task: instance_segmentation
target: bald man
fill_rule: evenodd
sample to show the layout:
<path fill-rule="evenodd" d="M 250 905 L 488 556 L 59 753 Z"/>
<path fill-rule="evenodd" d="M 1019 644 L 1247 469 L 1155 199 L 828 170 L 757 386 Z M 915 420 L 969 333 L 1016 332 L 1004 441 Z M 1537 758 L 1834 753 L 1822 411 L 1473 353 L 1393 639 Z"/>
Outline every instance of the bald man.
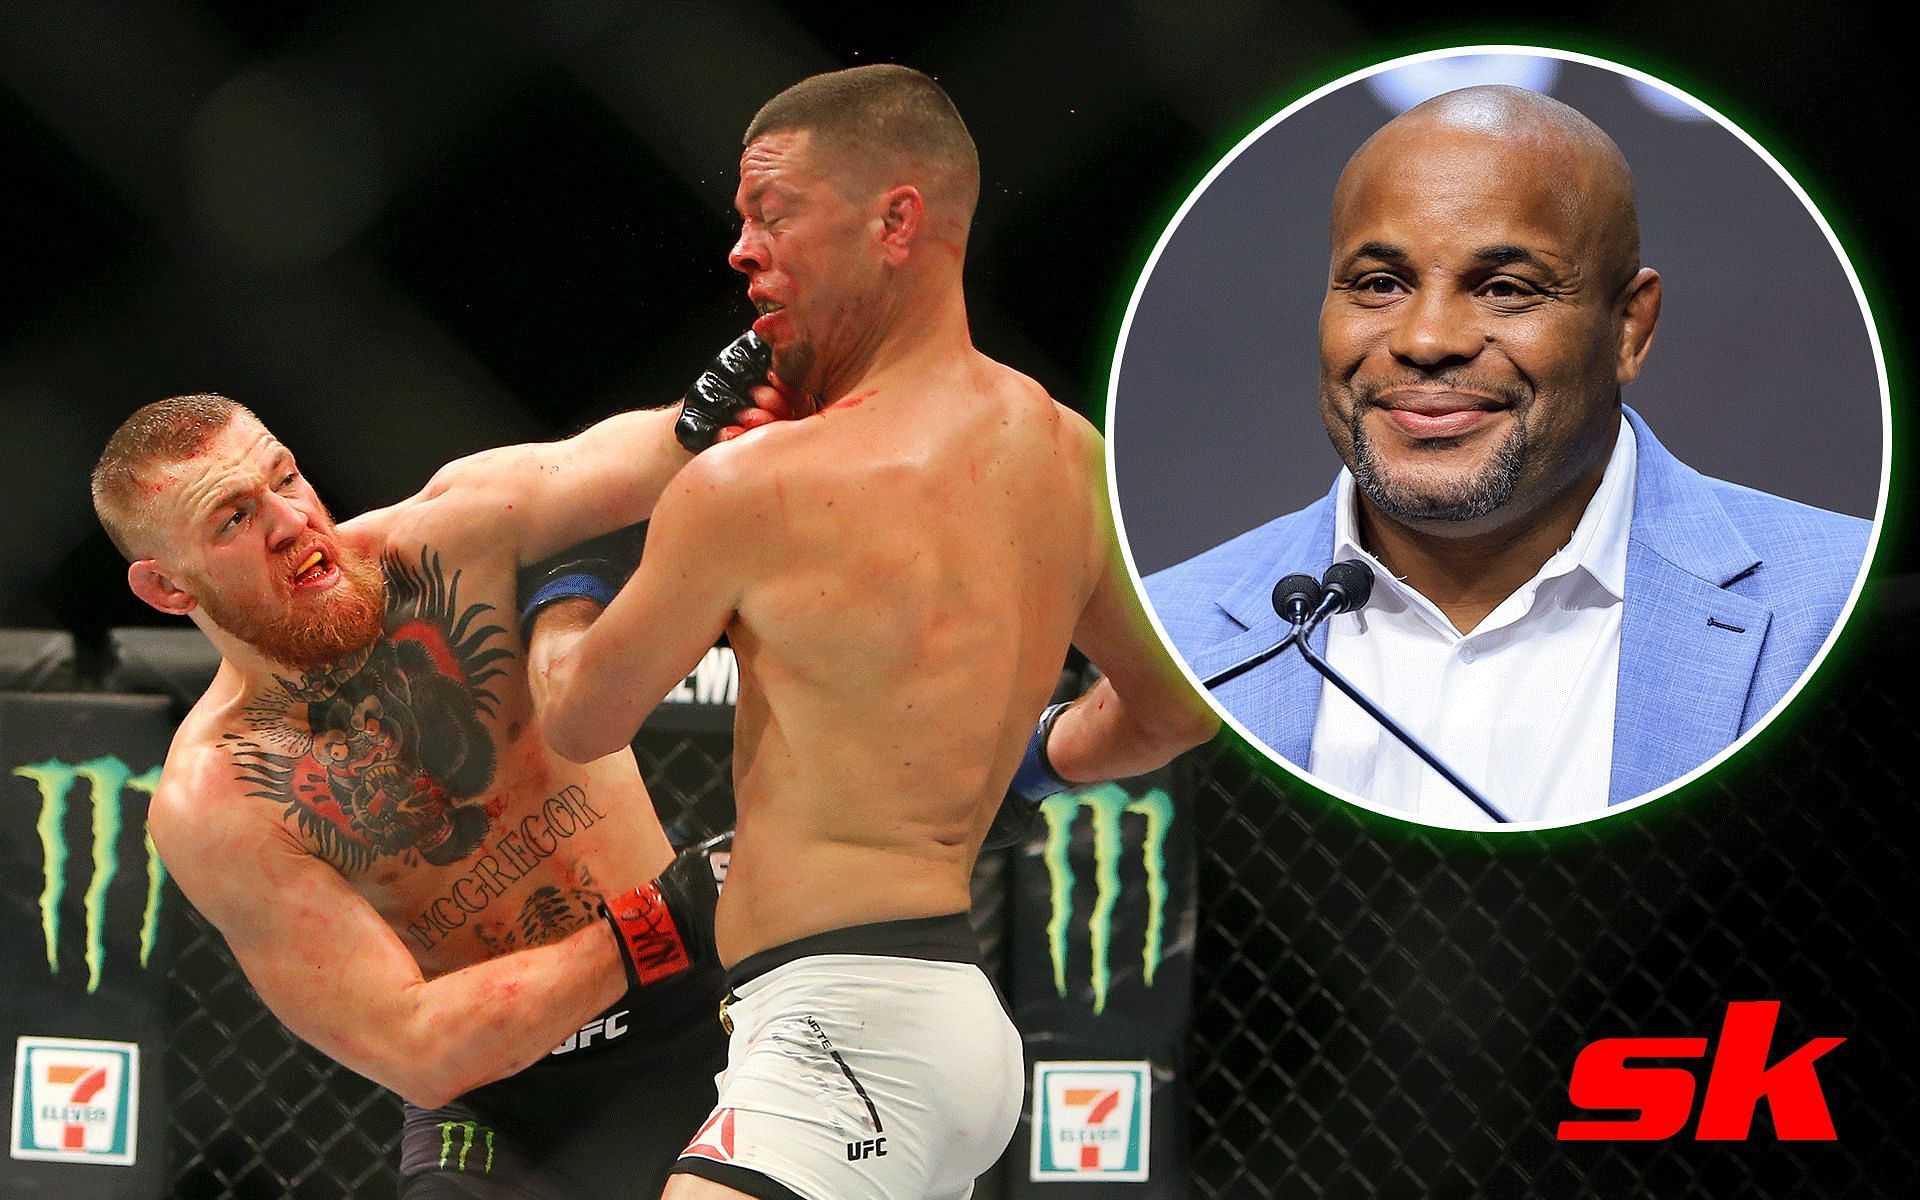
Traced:
<path fill-rule="evenodd" d="M 1024 1073 L 1021 1040 L 984 972 L 968 919 L 970 870 L 1011 782 L 1029 799 L 1076 781 L 1140 774 L 1206 738 L 1218 725 L 1159 647 L 1120 562 L 1105 504 L 1100 437 L 1032 380 L 980 353 L 971 342 L 960 277 L 980 173 L 972 141 L 947 95 L 927 76 L 879 64 L 807 79 L 768 102 L 747 129 L 736 203 L 743 227 L 730 257 L 762 315 L 755 323 L 800 419 L 769 425 L 700 455 L 657 505 L 644 560 L 623 590 L 591 625 L 553 610 L 535 627 L 535 655 L 548 664 L 535 687 L 547 739 L 566 757 L 588 762 L 627 742 L 651 708 L 724 631 L 741 663 L 734 758 L 738 829 L 714 932 L 729 974 L 731 1043 L 715 1112 L 681 1157 L 667 1200 L 959 1200 L 1002 1152 L 1019 1118 Z M 1071 642 L 1106 676 L 1085 698 L 1042 716 Z"/>
<path fill-rule="evenodd" d="M 1529 90 L 1493 85 L 1448 93 L 1410 110 L 1375 133 L 1346 164 L 1332 202 L 1330 265 L 1320 321 L 1320 409 L 1329 436 L 1346 465 L 1327 496 L 1147 579 L 1150 602 L 1193 671 L 1206 677 L 1285 632 L 1269 598 L 1277 578 L 1357 558 L 1375 571 L 1374 597 L 1363 611 L 1329 619 L 1314 641 L 1332 664 L 1518 822 L 1559 822 L 1589 816 L 1658 788 L 1707 761 L 1761 719 L 1799 679 L 1839 618 L 1867 550 L 1869 524 L 1700 475 L 1671 456 L 1620 396 L 1645 362 L 1661 310 L 1661 277 L 1641 263 L 1632 173 L 1616 144 L 1580 112 Z M 1440 825 L 1484 826 L 1490 819 L 1291 653 L 1220 686 L 1218 700 L 1276 753 L 1344 792 Z"/>

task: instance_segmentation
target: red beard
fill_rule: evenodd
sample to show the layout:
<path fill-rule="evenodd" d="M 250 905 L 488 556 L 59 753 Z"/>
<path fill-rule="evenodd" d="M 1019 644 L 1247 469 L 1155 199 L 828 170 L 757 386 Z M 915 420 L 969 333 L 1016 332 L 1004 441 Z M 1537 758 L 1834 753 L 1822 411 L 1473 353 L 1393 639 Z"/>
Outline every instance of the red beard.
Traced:
<path fill-rule="evenodd" d="M 374 643 L 384 632 L 385 583 L 376 563 L 343 547 L 337 547 L 336 565 L 341 577 L 336 585 L 317 597 L 293 599 L 279 612 L 264 612 L 228 603 L 212 588 L 199 600 L 206 613 L 221 627 L 273 661 L 307 673 L 316 672 Z"/>

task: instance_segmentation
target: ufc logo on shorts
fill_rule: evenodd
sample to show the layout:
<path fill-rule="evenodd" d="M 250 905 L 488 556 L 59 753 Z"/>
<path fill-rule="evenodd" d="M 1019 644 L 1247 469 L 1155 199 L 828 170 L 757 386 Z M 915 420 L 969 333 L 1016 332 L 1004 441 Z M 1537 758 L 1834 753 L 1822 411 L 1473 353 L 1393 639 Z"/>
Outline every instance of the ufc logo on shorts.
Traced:
<path fill-rule="evenodd" d="M 846 1143 L 847 1160 L 855 1162 L 872 1158 L 886 1156 L 886 1137 Z"/>
<path fill-rule="evenodd" d="M 1847 1039 L 1838 1037 L 1816 1037 L 1768 1066 L 1767 1061 L 1781 1005 L 1776 1000 L 1730 1003 L 1713 1055 L 1694 1136 L 1699 1141 L 1747 1141 L 1757 1106 L 1764 1099 L 1769 1105 L 1779 1140 L 1838 1140 L 1814 1063 Z M 1569 1100 L 1585 1110 L 1629 1110 L 1637 1116 L 1563 1121 L 1558 1130 L 1559 1140 L 1664 1140 L 1682 1132 L 1692 1116 L 1696 1079 L 1694 1069 L 1684 1066 L 1632 1066 L 1631 1059 L 1694 1059 L 1707 1055 L 1708 1039 L 1697 1037 L 1606 1038 L 1586 1046 L 1577 1057 L 1569 1084 Z"/>
<path fill-rule="evenodd" d="M 588 1022 L 556 1048 L 549 1055 L 559 1055 L 588 1047 L 597 1036 L 603 1042 L 617 1039 L 629 1031 L 623 1021 L 631 1010 L 622 1011 Z"/>

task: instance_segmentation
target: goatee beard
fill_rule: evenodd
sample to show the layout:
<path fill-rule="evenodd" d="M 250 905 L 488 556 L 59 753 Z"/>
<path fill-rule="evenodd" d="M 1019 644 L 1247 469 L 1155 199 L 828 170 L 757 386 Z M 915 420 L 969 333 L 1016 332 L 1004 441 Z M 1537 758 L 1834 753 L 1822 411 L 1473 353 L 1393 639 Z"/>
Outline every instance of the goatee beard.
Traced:
<path fill-rule="evenodd" d="M 1349 466 L 1357 487 L 1384 514 L 1396 520 L 1458 522 L 1477 520 L 1505 506 L 1514 497 L 1529 449 L 1527 411 L 1515 405 L 1515 426 L 1494 452 L 1491 459 L 1469 476 L 1422 488 L 1395 478 L 1380 458 L 1366 432 L 1362 419 L 1372 408 L 1369 396 L 1355 396 L 1348 424 L 1352 450 Z"/>
<path fill-rule="evenodd" d="M 384 632 L 385 581 L 377 563 L 339 546 L 335 562 L 341 579 L 322 596 L 279 613 L 231 609 L 208 593 L 201 605 L 219 626 L 271 660 L 308 674 L 320 671 L 377 641 Z"/>
<path fill-rule="evenodd" d="M 784 390 L 783 399 L 787 406 L 789 419 L 814 415 L 823 407 L 811 376 L 817 357 L 812 342 L 797 342 L 784 351 L 775 352 L 771 373 L 780 380 Z"/>

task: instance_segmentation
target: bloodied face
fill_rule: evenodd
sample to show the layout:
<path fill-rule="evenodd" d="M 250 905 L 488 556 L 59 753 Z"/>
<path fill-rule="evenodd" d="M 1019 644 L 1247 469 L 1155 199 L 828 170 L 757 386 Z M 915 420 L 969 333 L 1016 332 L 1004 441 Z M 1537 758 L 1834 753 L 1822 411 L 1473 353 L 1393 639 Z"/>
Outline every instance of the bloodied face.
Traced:
<path fill-rule="evenodd" d="M 817 151 L 809 130 L 773 132 L 751 141 L 742 155 L 736 205 L 742 227 L 728 262 L 749 278 L 748 296 L 760 314 L 752 327 L 773 350 L 773 373 L 810 412 L 837 372 L 860 359 L 885 323 L 890 282 L 887 257 L 879 244 L 883 220 L 858 173 L 833 169 L 833 158 Z"/>
<path fill-rule="evenodd" d="M 376 563 L 343 542 L 330 515 L 286 449 L 251 414 L 238 413 L 191 457 L 147 469 L 158 551 L 151 562 L 187 600 L 220 627 L 275 662 L 303 670 L 316 669 L 370 644 L 382 631 L 381 577 Z"/>

